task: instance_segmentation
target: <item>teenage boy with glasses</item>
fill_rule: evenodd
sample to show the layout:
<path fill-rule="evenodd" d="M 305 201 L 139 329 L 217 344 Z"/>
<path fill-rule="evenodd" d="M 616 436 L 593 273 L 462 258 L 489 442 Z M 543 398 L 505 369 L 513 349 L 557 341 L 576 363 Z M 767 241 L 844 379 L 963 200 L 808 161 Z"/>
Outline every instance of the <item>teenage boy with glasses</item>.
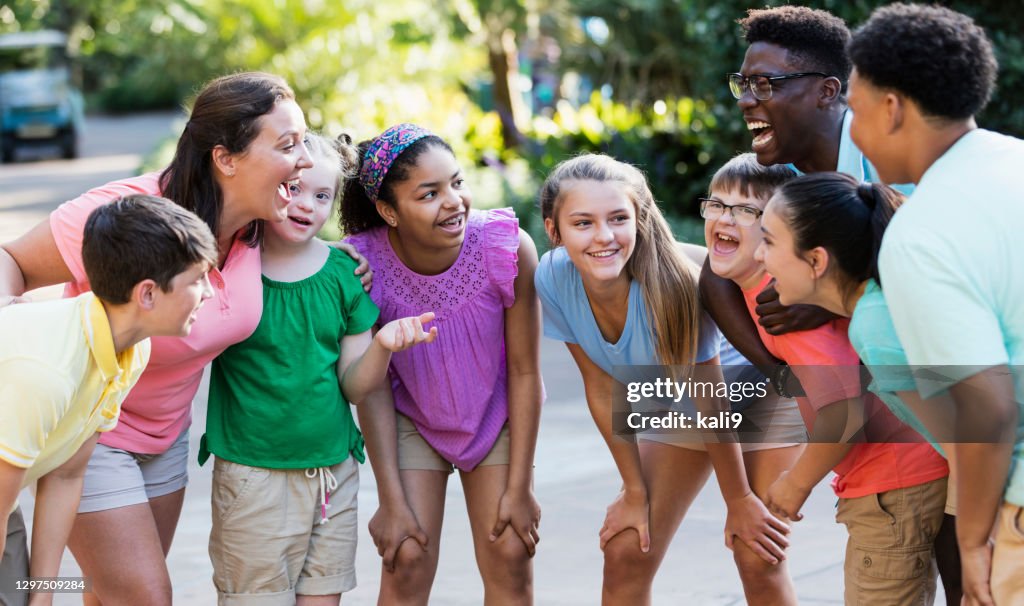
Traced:
<path fill-rule="evenodd" d="M 849 49 L 855 67 L 850 86 L 850 102 L 856 116 L 851 128 L 853 138 L 877 166 L 885 181 L 911 181 L 918 188 L 891 221 L 884 237 L 878 265 L 896 332 L 915 371 L 919 393 L 925 398 L 948 393 L 956 403 L 958 493 L 957 532 L 963 563 L 965 604 L 1023 604 L 1024 600 L 1024 414 L 1024 256 L 1017 217 L 1024 216 L 1024 185 L 1019 176 L 1024 163 L 1024 141 L 978 128 L 974 117 L 986 105 L 995 84 L 998 68 L 990 40 L 969 17 L 939 6 L 895 4 L 876 10 L 854 36 Z M 988 539 L 998 516 L 994 552 Z"/>

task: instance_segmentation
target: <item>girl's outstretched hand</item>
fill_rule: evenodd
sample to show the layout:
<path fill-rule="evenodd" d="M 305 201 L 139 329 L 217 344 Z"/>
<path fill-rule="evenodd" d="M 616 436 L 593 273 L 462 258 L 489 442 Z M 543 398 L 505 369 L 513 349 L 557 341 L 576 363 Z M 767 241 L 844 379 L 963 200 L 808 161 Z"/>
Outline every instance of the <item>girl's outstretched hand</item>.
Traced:
<path fill-rule="evenodd" d="M 383 567 L 392 574 L 395 569 L 397 555 L 402 543 L 407 539 L 414 540 L 423 551 L 427 551 L 428 537 L 419 524 L 414 514 L 408 506 L 394 510 L 382 504 L 369 522 L 368 529 L 378 553 L 382 558 Z"/>
<path fill-rule="evenodd" d="M 645 495 L 641 496 L 633 496 L 622 489 L 613 502 L 608 506 L 604 523 L 600 531 L 600 548 L 603 550 L 611 539 L 620 533 L 630 528 L 635 529 L 639 536 L 640 551 L 647 553 L 650 549 L 649 512 L 649 503 Z"/>
<path fill-rule="evenodd" d="M 534 557 L 539 539 L 539 526 L 541 515 L 541 509 L 533 494 L 532 490 L 528 488 L 524 490 L 506 490 L 499 501 L 496 521 L 488 539 L 493 543 L 510 526 L 523 542 L 530 557 Z"/>
<path fill-rule="evenodd" d="M 432 312 L 428 312 L 416 317 L 407 317 L 392 321 L 381 327 L 374 337 L 381 346 L 394 353 L 402 351 L 420 343 L 430 343 L 437 337 L 437 327 L 431 327 L 429 332 L 424 331 L 424 325 L 432 321 L 436 315 Z"/>
<path fill-rule="evenodd" d="M 786 535 L 791 531 L 788 524 L 775 517 L 755 494 L 751 492 L 743 497 L 727 502 L 728 511 L 725 529 L 725 543 L 727 548 L 733 549 L 734 540 L 738 538 L 756 554 L 770 564 L 776 564 L 785 559 L 784 551 L 789 545 Z"/>

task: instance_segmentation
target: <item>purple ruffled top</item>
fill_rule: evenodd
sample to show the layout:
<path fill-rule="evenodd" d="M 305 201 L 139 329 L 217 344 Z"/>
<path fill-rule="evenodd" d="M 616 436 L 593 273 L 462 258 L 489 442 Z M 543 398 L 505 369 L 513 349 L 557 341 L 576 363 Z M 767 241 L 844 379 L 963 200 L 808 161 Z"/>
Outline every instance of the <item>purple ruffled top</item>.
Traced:
<path fill-rule="evenodd" d="M 415 273 L 400 261 L 389 242 L 386 227 L 379 227 L 347 238 L 368 260 L 375 273 L 370 296 L 380 309 L 380 324 L 434 310 L 439 337 L 431 344 L 422 344 L 393 355 L 389 370 L 396 409 L 411 419 L 427 443 L 461 470 L 471 471 L 489 453 L 508 417 L 507 376 L 503 312 L 514 303 L 514 282 L 518 272 L 519 226 L 513 211 L 509 208 L 469 212 L 465 237 L 459 257 L 447 271 L 432 277 Z"/>

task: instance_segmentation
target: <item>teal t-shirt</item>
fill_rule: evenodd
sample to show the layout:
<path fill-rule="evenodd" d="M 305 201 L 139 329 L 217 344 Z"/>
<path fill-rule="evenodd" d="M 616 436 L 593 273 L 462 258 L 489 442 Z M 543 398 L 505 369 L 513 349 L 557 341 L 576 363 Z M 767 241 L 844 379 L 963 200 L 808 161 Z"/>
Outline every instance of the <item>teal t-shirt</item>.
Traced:
<path fill-rule="evenodd" d="M 1024 163 L 1024 140 L 976 128 L 965 134 L 929 167 L 919 182 L 916 191 L 894 216 L 887 229 L 879 257 L 879 269 L 893 324 L 914 370 L 919 393 L 926 398 L 946 392 L 949 387 L 989 367 L 1007 365 L 1014 385 L 1019 414 L 1014 458 L 1005 500 L 1024 507 L 1024 303 L 1024 254 L 1019 217 L 1024 216 L 1024 181 L 1019 177 Z"/>
<path fill-rule="evenodd" d="M 248 339 L 225 350 L 212 364 L 206 433 L 201 441 L 199 463 L 204 463 L 211 453 L 229 461 L 256 467 L 288 469 L 330 466 L 345 460 L 351 453 L 360 463 L 365 460 L 362 437 L 353 420 L 351 409 L 341 390 L 336 371 L 342 337 L 369 331 L 380 312 L 354 275 L 355 262 L 344 253 L 332 248 L 323 267 L 312 276 L 295 282 L 278 282 L 263 276 L 263 312 L 258 327 Z"/>
<path fill-rule="evenodd" d="M 848 336 L 860 359 L 871 373 L 872 379 L 869 389 L 880 398 L 900 421 L 908 425 L 920 434 L 941 454 L 946 455 L 933 437 L 897 394 L 901 392 L 917 392 L 917 386 L 903 348 L 898 339 L 882 290 L 874 279 L 868 279 L 864 292 L 854 309 L 848 329 Z"/>

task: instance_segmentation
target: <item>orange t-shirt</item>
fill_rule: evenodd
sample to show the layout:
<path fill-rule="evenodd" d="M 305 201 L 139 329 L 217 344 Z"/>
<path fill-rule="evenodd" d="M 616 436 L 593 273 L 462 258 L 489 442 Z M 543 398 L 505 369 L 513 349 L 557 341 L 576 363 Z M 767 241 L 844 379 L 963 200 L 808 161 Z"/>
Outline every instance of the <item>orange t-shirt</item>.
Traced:
<path fill-rule="evenodd" d="M 854 498 L 921 484 L 947 476 L 949 472 L 947 462 L 927 443 L 922 443 L 911 428 L 900 422 L 876 396 L 861 387 L 859 359 L 847 336 L 849 319 L 834 320 L 816 329 L 775 336 L 768 334 L 756 320 L 756 296 L 770 283 L 771 277 L 768 273 L 756 287 L 742 291 L 750 313 L 754 320 L 765 347 L 775 356 L 790 365 L 807 395 L 797 398 L 807 428 L 812 428 L 818 411 L 835 402 L 861 396 L 865 397 L 865 432 L 868 442 L 856 444 L 833 470 L 837 474 L 831 484 L 839 498 Z"/>

